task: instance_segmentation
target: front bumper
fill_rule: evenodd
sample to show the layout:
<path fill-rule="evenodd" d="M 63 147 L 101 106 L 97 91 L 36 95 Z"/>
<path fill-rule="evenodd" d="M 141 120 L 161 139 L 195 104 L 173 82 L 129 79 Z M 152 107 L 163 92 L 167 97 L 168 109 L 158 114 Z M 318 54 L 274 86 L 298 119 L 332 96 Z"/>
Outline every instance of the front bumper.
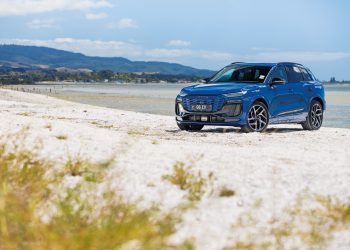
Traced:
<path fill-rule="evenodd" d="M 240 100 L 225 100 L 222 102 L 222 106 L 218 107 L 217 111 L 207 112 L 197 112 L 199 111 L 194 112 L 186 110 L 184 107 L 185 106 L 181 98 L 177 98 L 175 104 L 176 122 L 183 124 L 192 124 L 218 126 L 240 126 L 244 125 L 244 119 L 242 118 L 243 114 L 243 102 Z"/>

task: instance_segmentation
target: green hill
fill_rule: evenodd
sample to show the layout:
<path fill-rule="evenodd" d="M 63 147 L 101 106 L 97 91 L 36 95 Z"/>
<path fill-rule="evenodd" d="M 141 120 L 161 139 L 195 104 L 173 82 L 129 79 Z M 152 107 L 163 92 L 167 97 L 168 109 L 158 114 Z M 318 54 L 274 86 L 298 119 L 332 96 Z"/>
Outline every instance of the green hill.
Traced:
<path fill-rule="evenodd" d="M 148 62 L 142 61 L 131 61 L 122 57 L 98 57 L 86 56 L 80 53 L 76 53 L 44 47 L 15 45 L 0 45 L 0 67 L 15 68 L 44 68 L 51 69 L 62 68 L 62 67 L 70 69 L 87 69 L 96 71 L 103 70 L 111 70 L 115 72 L 121 72 L 125 73 L 136 72 L 156 72 L 161 74 L 178 75 L 189 75 L 202 77 L 206 77 L 212 75 L 214 71 L 197 69 L 179 64 L 153 61 Z"/>

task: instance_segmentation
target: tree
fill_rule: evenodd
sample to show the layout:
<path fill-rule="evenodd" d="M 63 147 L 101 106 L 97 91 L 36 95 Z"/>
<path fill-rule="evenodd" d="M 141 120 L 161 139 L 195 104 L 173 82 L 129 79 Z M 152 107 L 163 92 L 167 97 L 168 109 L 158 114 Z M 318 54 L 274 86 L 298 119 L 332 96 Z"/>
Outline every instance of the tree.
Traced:
<path fill-rule="evenodd" d="M 98 74 L 98 78 L 101 80 L 106 80 L 104 79 L 111 80 L 114 76 L 114 72 L 110 70 L 101 70 L 103 71 L 99 71 Z"/>

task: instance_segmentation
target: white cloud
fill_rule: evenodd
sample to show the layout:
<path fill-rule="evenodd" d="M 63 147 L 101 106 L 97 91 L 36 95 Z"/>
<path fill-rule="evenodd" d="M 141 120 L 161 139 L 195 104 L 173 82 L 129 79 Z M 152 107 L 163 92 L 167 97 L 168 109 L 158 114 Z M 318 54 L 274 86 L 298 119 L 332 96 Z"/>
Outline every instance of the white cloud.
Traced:
<path fill-rule="evenodd" d="M 56 23 L 55 19 L 35 19 L 27 23 L 27 26 L 33 29 L 48 28 L 56 28 L 59 26 Z"/>
<path fill-rule="evenodd" d="M 335 61 L 343 59 L 350 57 L 350 53 L 340 52 L 316 52 L 284 51 L 278 51 L 274 52 L 263 52 L 252 55 L 245 56 L 248 60 L 273 62 L 284 61 L 306 62 L 315 61 L 323 62 L 326 61 Z"/>
<path fill-rule="evenodd" d="M 147 50 L 145 52 L 145 55 L 150 57 L 157 58 L 176 58 L 180 57 L 193 56 L 193 51 L 188 49 L 168 49 L 159 48 L 155 49 Z"/>
<path fill-rule="evenodd" d="M 108 26 L 108 28 L 115 29 L 123 29 L 138 28 L 138 24 L 133 19 L 129 18 L 125 18 L 121 19 L 115 23 L 110 23 Z"/>
<path fill-rule="evenodd" d="M 191 45 L 191 42 L 190 41 L 178 40 L 172 40 L 168 42 L 169 47 L 170 46 L 183 47 L 187 47 Z"/>
<path fill-rule="evenodd" d="M 112 56 L 137 57 L 142 56 L 142 48 L 135 44 L 127 42 L 119 41 L 109 41 L 91 40 L 85 39 L 63 38 L 58 38 L 51 40 L 38 40 L 16 39 L 0 39 L 0 43 L 7 44 L 30 45 L 38 46 L 42 46 L 77 52 L 83 53 L 87 55 L 94 56 Z"/>
<path fill-rule="evenodd" d="M 86 19 L 91 20 L 97 20 L 104 19 L 108 17 L 108 14 L 104 13 L 86 13 L 85 15 Z"/>
<path fill-rule="evenodd" d="M 57 10 L 82 10 L 84 11 L 92 9 L 107 7 L 113 7 L 109 1 L 105 0 L 57 0 L 51 1 L 53 0 L 0 0 L 0 16 L 8 16 L 25 15 L 30 14 L 47 12 Z"/>
<path fill-rule="evenodd" d="M 200 50 L 182 49 L 170 49 L 156 48 L 158 49 L 146 50 L 145 53 L 146 56 L 161 59 L 168 59 L 175 58 L 188 57 L 219 61 L 226 60 L 231 60 L 234 56 L 230 53 L 211 51 Z"/>

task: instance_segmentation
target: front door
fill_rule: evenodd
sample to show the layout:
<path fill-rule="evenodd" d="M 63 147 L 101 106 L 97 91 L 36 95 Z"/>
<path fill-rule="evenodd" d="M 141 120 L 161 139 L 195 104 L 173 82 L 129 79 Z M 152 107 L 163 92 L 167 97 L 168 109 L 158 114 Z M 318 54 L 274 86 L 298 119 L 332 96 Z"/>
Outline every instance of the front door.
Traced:
<path fill-rule="evenodd" d="M 274 78 L 279 78 L 284 80 L 286 84 L 278 85 L 270 85 L 270 91 L 269 89 L 270 99 L 270 107 L 269 109 L 271 118 L 270 122 L 275 123 L 284 122 L 292 118 L 291 115 L 290 110 L 293 109 L 294 103 L 292 94 L 292 89 L 293 85 L 288 82 L 288 78 L 284 66 L 279 66 L 274 69 L 269 79 L 270 83 Z"/>

